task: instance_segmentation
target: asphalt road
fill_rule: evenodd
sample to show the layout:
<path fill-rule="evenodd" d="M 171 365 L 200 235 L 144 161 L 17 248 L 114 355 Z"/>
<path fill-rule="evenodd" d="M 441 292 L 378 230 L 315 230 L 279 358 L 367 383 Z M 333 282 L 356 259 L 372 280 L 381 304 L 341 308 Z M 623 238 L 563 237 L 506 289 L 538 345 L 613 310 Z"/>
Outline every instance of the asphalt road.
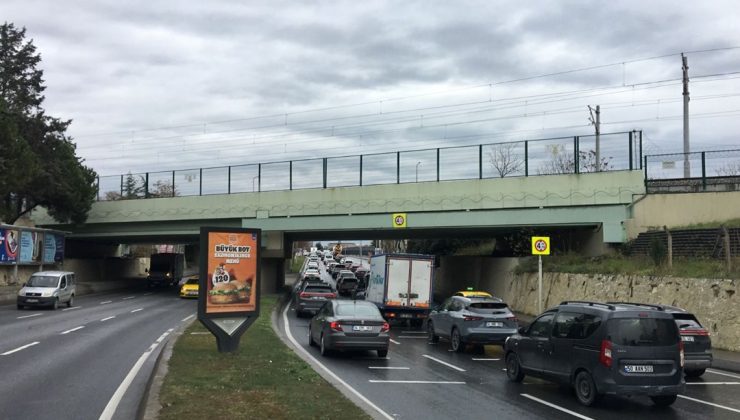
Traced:
<path fill-rule="evenodd" d="M 281 318 L 281 324 L 288 323 L 290 334 L 305 351 L 378 408 L 377 417 L 406 419 L 419 418 L 442 419 L 450 418 L 551 419 L 713 419 L 740 419 L 740 374 L 713 369 L 697 380 L 691 380 L 684 394 L 669 408 L 658 408 L 646 397 L 623 398 L 606 397 L 594 407 L 583 407 L 577 401 L 571 390 L 545 381 L 528 377 L 520 384 L 509 382 L 506 377 L 502 351 L 499 346 L 486 346 L 484 354 L 450 352 L 448 341 L 442 340 L 436 344 L 429 344 L 424 329 L 415 330 L 400 324 L 391 326 L 391 349 L 386 359 L 379 359 L 375 352 L 358 352 L 336 353 L 330 357 L 322 357 L 317 349 L 308 345 L 308 318 L 297 318 L 293 309 L 289 305 Z"/>
<path fill-rule="evenodd" d="M 0 412 L 0 419 L 136 419 L 136 413 L 157 355 L 172 332 L 197 313 L 197 302 L 180 300 L 174 289 L 136 290 L 76 297 L 73 308 L 17 310 L 15 305 L 0 307 Z"/>

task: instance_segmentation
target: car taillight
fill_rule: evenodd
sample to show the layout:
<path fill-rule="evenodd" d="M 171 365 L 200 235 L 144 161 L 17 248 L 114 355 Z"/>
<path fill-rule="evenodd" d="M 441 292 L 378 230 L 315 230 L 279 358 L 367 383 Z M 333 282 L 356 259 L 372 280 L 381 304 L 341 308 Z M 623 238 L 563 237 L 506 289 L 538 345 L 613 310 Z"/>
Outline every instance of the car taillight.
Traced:
<path fill-rule="evenodd" d="M 339 322 L 334 321 L 330 323 L 330 329 L 334 331 L 339 331 L 339 332 L 343 331 L 342 327 Z"/>
<path fill-rule="evenodd" d="M 331 293 L 326 296 L 329 298 L 336 298 L 336 293 Z"/>
<path fill-rule="evenodd" d="M 518 318 L 515 316 L 509 316 L 511 317 L 507 317 L 506 319 L 511 321 L 518 322 Z"/>
<path fill-rule="evenodd" d="M 612 345 L 611 341 L 607 340 L 602 340 L 600 353 L 599 358 L 599 362 L 606 367 L 609 368 L 612 366 Z"/>
<path fill-rule="evenodd" d="M 466 315 L 466 316 L 463 317 L 464 322 L 465 321 L 479 321 L 483 319 L 483 317 L 471 316 Z"/>
<path fill-rule="evenodd" d="M 685 355 L 684 352 L 684 345 L 683 341 L 679 341 L 679 345 L 680 361 L 680 365 L 682 369 L 684 366 Z"/>
<path fill-rule="evenodd" d="M 300 298 L 305 298 L 309 296 L 310 295 L 304 292 L 301 292 L 299 295 Z"/>
<path fill-rule="evenodd" d="M 390 328 L 390 326 L 388 322 L 384 322 L 384 323 L 381 328 L 381 332 L 388 332 Z"/>
<path fill-rule="evenodd" d="M 707 330 L 703 329 L 683 329 L 685 330 L 680 330 L 680 334 L 682 335 L 691 336 L 709 336 L 710 334 Z"/>

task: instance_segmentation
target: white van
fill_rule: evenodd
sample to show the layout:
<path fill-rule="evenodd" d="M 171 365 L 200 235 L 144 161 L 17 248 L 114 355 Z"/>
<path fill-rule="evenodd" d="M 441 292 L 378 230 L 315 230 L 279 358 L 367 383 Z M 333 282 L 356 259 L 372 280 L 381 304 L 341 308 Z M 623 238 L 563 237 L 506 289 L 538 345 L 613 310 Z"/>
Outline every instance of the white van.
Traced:
<path fill-rule="evenodd" d="M 76 292 L 75 285 L 75 275 L 73 272 L 53 271 L 44 271 L 32 274 L 27 283 L 19 290 L 17 298 L 17 308 L 22 309 L 26 306 L 49 306 L 56 310 L 60 304 L 66 303 L 68 307 L 72 306 Z"/>

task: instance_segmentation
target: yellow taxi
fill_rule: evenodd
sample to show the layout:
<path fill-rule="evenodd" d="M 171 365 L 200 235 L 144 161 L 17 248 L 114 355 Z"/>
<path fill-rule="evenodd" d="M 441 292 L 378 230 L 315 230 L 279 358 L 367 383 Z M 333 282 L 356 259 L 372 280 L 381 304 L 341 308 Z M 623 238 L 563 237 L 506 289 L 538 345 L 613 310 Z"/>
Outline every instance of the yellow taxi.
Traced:
<path fill-rule="evenodd" d="M 472 297 L 480 297 L 493 298 L 493 297 L 490 293 L 483 291 L 477 291 L 472 289 L 474 288 L 468 288 L 465 290 L 456 292 L 453 296 L 460 296 L 469 298 Z"/>
<path fill-rule="evenodd" d="M 198 298 L 199 290 L 199 277 L 189 277 L 186 281 L 181 287 L 180 292 L 180 298 Z"/>

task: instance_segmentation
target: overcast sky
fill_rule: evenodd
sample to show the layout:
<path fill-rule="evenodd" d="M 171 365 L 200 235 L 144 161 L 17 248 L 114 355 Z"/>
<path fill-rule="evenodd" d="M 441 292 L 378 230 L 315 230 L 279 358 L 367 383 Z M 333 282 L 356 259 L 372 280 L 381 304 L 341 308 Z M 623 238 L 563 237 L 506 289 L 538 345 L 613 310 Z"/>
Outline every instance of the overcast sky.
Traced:
<path fill-rule="evenodd" d="M 47 88 L 45 107 L 51 115 L 74 120 L 69 130 L 86 162 L 102 175 L 263 162 L 590 134 L 587 105 L 601 105 L 602 132 L 643 130 L 646 154 L 682 151 L 681 52 L 688 52 L 691 82 L 691 149 L 740 148 L 740 48 L 740 9 L 735 1 L 688 2 L 662 1 L 577 2 L 417 1 L 252 2 L 114 1 L 61 2 L 57 1 L 3 0 L 1 18 L 25 28 L 41 54 Z M 626 137 L 616 136 L 602 147 L 616 155 L 627 148 Z M 415 157 L 407 161 L 427 177 L 432 166 Z M 454 157 L 464 166 L 467 156 Z"/>

